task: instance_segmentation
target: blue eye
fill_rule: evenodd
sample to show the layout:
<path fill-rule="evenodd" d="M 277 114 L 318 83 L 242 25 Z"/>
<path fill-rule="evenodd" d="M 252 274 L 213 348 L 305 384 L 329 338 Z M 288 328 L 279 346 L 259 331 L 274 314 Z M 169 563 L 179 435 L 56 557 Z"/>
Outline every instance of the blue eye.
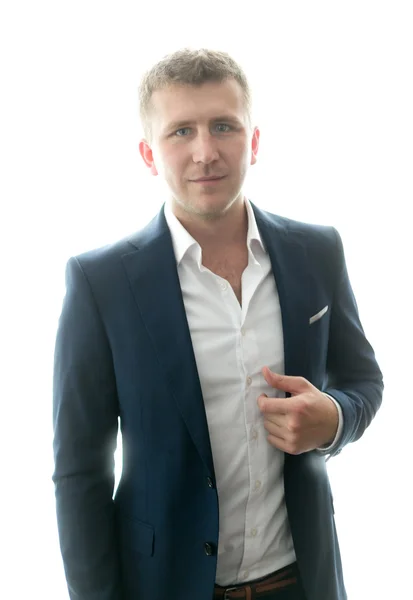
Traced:
<path fill-rule="evenodd" d="M 184 130 L 188 130 L 191 128 L 182 128 L 178 130 L 174 133 L 177 134 L 179 133 L 177 132 L 186 131 Z M 177 135 L 179 136 L 177 137 L 185 137 L 183 136 Z"/>
<path fill-rule="evenodd" d="M 230 126 L 226 124 L 222 123 L 221 124 L 217 124 L 217 127 L 221 127 L 223 126 L 228 128 L 229 130 L 230 128 Z"/>

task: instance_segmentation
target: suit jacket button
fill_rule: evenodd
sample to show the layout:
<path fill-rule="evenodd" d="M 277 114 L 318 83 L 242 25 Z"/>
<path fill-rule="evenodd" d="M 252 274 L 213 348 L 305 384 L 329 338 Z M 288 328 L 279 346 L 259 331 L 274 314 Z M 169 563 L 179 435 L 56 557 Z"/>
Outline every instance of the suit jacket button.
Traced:
<path fill-rule="evenodd" d="M 215 548 L 214 544 L 206 542 L 204 545 L 205 553 L 208 556 L 212 556 L 214 553 L 215 555 Z"/>
<path fill-rule="evenodd" d="M 210 488 L 214 488 L 214 485 L 212 480 L 211 477 L 207 477 L 207 483 Z"/>

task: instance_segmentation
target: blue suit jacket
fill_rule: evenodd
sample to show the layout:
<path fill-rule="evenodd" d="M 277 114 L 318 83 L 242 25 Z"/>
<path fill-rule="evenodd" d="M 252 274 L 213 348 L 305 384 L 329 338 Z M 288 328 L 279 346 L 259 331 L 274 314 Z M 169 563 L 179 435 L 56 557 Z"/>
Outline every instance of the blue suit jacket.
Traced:
<path fill-rule="evenodd" d="M 54 375 L 54 439 L 56 503 L 61 550 L 71 599 L 81 600 L 211 600 L 215 581 L 219 527 L 218 499 L 212 455 L 204 404 L 181 292 L 171 238 L 162 209 L 144 229 L 128 239 L 68 260 L 66 276 L 67 291 L 57 333 Z M 304 376 L 318 388 L 333 396 L 342 407 L 344 420 L 343 435 L 333 455 L 362 436 L 381 404 L 383 386 L 381 373 L 362 328 L 347 273 L 341 240 L 335 228 L 304 224 L 265 212 L 252 205 L 259 229 L 270 256 L 281 304 L 285 357 L 285 374 Z M 324 457 L 314 450 L 300 455 L 285 455 L 284 480 L 286 505 L 297 558 L 308 600 L 346 600 L 334 515 L 333 501 Z M 119 416 L 123 442 L 123 473 L 114 499 L 114 454 Z M 329 311 L 310 327 L 309 318 L 328 304 Z"/>

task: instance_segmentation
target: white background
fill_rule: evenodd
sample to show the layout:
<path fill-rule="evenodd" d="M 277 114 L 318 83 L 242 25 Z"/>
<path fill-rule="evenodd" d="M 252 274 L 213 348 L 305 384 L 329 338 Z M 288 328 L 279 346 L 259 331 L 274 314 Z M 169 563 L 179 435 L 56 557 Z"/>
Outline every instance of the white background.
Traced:
<path fill-rule="evenodd" d="M 255 101 L 255 123 L 262 129 L 258 164 L 250 169 L 244 192 L 261 208 L 302 221 L 334 225 L 342 235 L 350 275 L 363 323 L 385 377 L 384 405 L 363 438 L 327 463 L 335 499 L 336 518 L 349 600 L 411 598 L 412 522 L 412 284 L 411 222 L 413 145 L 412 94 L 413 55 L 411 2 L 388 1 L 224 2 L 161 2 L 51 1 L 3 2 L 0 9 L 1 279 L 1 473 L 0 596 L 8 600 L 35 598 L 62 600 L 68 599 L 58 543 L 54 503 L 52 441 L 52 370 L 54 339 L 64 293 L 64 266 L 70 256 L 121 238 L 145 225 L 166 200 L 156 178 L 150 176 L 137 150 L 140 137 L 137 89 L 143 71 L 165 55 L 184 46 L 207 47 L 227 51 L 243 66 L 251 83 Z"/>

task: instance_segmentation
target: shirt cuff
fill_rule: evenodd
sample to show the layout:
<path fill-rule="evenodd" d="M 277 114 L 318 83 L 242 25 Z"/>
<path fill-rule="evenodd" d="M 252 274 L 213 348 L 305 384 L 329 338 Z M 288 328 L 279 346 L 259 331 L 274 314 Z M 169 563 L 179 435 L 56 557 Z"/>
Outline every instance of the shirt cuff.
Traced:
<path fill-rule="evenodd" d="M 320 454 L 327 454 L 331 452 L 331 451 L 338 442 L 341 436 L 343 428 L 343 416 L 342 409 L 338 402 L 330 395 L 323 393 L 334 402 L 337 408 L 339 417 L 339 422 L 337 432 L 335 437 L 333 441 L 330 445 L 326 446 L 326 445 L 316 449 Z"/>

